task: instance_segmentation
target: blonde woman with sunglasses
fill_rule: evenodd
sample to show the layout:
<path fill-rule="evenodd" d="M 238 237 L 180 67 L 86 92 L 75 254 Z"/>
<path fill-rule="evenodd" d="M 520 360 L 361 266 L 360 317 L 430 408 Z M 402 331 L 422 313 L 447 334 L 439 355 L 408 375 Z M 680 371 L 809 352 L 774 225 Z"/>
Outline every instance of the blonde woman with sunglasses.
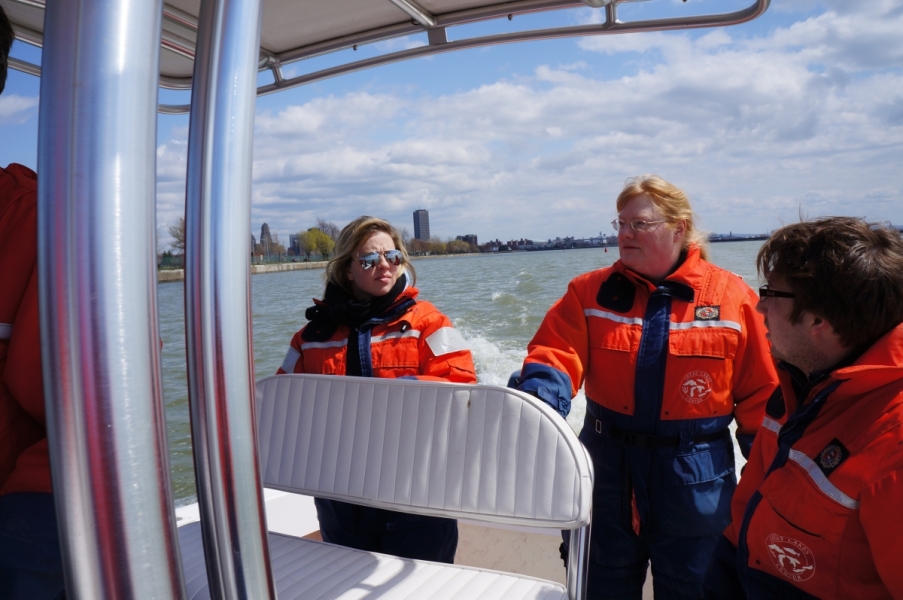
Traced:
<path fill-rule="evenodd" d="M 338 235 L 335 256 L 327 263 L 325 296 L 306 311 L 309 323 L 294 335 L 284 361 L 277 373 L 304 373 L 389 378 L 410 378 L 467 383 L 477 383 L 471 352 L 466 342 L 447 317 L 430 303 L 417 299 L 416 275 L 398 231 L 385 220 L 363 215 L 349 224 Z M 458 537 L 456 520 L 401 513 L 317 498 L 315 502 L 323 541 L 354 548 L 404 557 L 453 563 Z"/>

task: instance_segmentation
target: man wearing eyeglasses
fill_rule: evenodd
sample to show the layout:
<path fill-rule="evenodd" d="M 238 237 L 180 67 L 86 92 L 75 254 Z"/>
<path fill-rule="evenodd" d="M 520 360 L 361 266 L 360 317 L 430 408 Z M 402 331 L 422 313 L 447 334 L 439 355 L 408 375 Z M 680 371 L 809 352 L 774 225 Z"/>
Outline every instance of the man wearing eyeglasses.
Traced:
<path fill-rule="evenodd" d="M 775 232 L 758 253 L 757 267 L 768 283 L 760 289 L 759 312 L 764 315 L 773 357 L 778 361 L 781 384 L 767 403 L 766 416 L 733 501 L 731 524 L 719 542 L 705 582 L 708 598 L 903 598 L 903 519 L 900 512 L 903 507 L 903 239 L 896 229 L 855 218 L 833 217 L 789 225 Z"/>
<path fill-rule="evenodd" d="M 765 403 L 777 383 L 761 316 L 755 312 L 756 294 L 738 277 L 706 261 L 706 238 L 698 231 L 688 199 L 680 189 L 654 175 L 631 179 L 617 199 L 618 218 L 612 224 L 618 232 L 619 260 L 612 266 L 579 276 L 571 282 L 565 295 L 550 309 L 531 343 L 519 379 L 513 385 L 542 399 L 566 416 L 573 396 L 584 383 L 587 401 L 586 418 L 580 438 L 593 457 L 595 481 L 588 592 L 590 598 L 640 598 L 650 560 L 656 599 L 702 598 L 702 581 L 715 544 L 730 521 L 730 501 L 736 482 L 734 455 L 728 425 L 736 419 L 738 443 L 745 457 L 762 420 Z"/>

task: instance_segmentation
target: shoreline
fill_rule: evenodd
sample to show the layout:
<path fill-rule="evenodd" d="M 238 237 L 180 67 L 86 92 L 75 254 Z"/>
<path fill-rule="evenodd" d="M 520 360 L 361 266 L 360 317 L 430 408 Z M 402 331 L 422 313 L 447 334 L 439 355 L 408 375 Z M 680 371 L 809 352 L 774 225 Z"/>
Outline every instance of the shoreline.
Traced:
<path fill-rule="evenodd" d="M 249 269 L 252 275 L 301 270 L 321 269 L 325 269 L 328 261 L 314 261 L 310 262 L 263 264 L 252 264 Z M 158 283 L 179 282 L 184 281 L 184 269 L 158 269 L 158 275 L 157 279 Z M 450 254 L 427 256 L 410 256 L 412 261 L 416 260 L 446 258 L 453 258 L 473 256 L 479 256 L 486 253 L 463 253 L 461 254 Z"/>

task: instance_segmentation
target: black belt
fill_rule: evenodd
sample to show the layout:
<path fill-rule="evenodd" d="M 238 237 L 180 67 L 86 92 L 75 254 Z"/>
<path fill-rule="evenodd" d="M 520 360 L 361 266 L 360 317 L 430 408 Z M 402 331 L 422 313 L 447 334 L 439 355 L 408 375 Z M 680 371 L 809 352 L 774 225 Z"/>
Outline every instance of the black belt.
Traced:
<path fill-rule="evenodd" d="M 633 432 L 624 431 L 612 426 L 610 433 L 610 437 L 630 446 L 647 448 L 662 447 L 675 447 L 680 445 L 681 441 L 681 436 L 669 436 L 645 434 Z M 728 430 L 724 430 L 714 433 L 697 435 L 692 437 L 692 443 L 697 444 L 712 442 L 728 437 Z M 601 425 L 601 421 L 597 420 L 597 424 Z"/>
<path fill-rule="evenodd" d="M 666 447 L 678 447 L 681 443 L 681 437 L 649 434 L 625 431 L 613 426 L 608 428 L 598 416 L 599 411 L 595 406 L 591 406 L 592 401 L 587 401 L 586 422 L 595 433 L 617 440 L 629 446 L 645 448 Z M 729 437 L 729 430 L 725 429 L 715 433 L 694 435 L 691 439 L 694 444 L 709 443 Z"/>

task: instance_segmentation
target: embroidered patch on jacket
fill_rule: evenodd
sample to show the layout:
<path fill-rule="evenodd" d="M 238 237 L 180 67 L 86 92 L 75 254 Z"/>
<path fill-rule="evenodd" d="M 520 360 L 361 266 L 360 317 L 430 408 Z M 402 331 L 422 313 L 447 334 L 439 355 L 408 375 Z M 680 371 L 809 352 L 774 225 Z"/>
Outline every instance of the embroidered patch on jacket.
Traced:
<path fill-rule="evenodd" d="M 699 404 L 708 398 L 711 394 L 713 390 L 713 379 L 707 372 L 701 371 L 691 371 L 685 376 L 680 385 L 680 393 L 683 399 L 689 403 L 694 404 Z"/>
<path fill-rule="evenodd" d="M 766 542 L 767 551 L 776 569 L 783 575 L 792 581 L 799 582 L 810 579 L 814 574 L 816 566 L 814 554 L 807 546 L 798 540 L 776 534 L 772 534 L 767 537 Z"/>
<path fill-rule="evenodd" d="M 835 438 L 819 453 L 815 462 L 827 478 L 833 471 L 837 468 L 849 457 L 850 453 L 840 441 Z"/>
<path fill-rule="evenodd" d="M 708 320 L 717 320 L 720 316 L 720 306 L 698 306 L 695 310 L 695 320 L 705 321 Z"/>

